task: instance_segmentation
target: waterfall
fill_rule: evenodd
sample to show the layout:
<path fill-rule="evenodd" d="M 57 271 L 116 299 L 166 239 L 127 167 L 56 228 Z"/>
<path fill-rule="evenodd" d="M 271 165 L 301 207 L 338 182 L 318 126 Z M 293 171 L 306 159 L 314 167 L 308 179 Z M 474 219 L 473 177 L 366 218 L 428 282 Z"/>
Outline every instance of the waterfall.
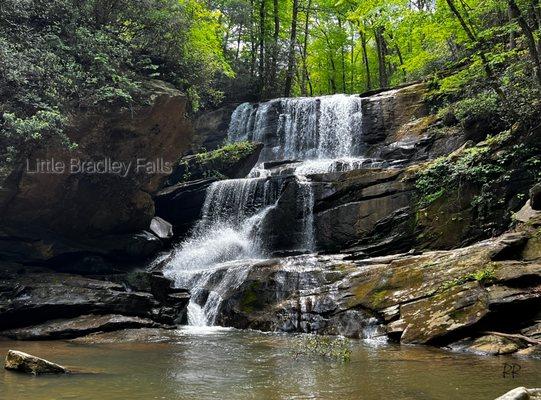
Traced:
<path fill-rule="evenodd" d="M 240 259 L 259 258 L 263 256 L 264 250 L 262 242 L 258 232 L 261 222 L 278 197 L 278 189 L 274 187 L 272 181 L 259 178 L 251 179 L 234 179 L 215 182 L 208 188 L 202 214 L 202 218 L 195 227 L 190 237 L 181 244 L 174 252 L 173 260 L 168 267 L 170 274 L 178 280 L 184 274 L 200 270 L 205 270 L 217 263 Z"/>
<path fill-rule="evenodd" d="M 228 141 L 250 140 L 264 143 L 265 148 L 259 161 L 293 159 L 291 160 L 332 159 L 359 155 L 362 150 L 361 136 L 362 128 L 362 113 L 361 98 L 357 96 L 340 94 L 313 98 L 287 98 L 277 99 L 257 105 L 246 103 L 239 105 L 232 115 L 228 133 Z"/>
<path fill-rule="evenodd" d="M 192 289 L 192 298 L 196 300 L 206 282 L 211 276 L 212 267 L 229 261 L 262 258 L 265 254 L 264 244 L 258 230 L 263 220 L 278 198 L 278 189 L 272 181 L 259 178 L 251 179 L 234 179 L 215 182 L 208 188 L 201 218 L 189 238 L 182 242 L 174 251 L 171 260 L 164 270 L 164 274 L 174 280 L 177 286 Z M 212 291 L 203 306 L 191 300 L 188 310 L 188 317 L 190 325 L 212 325 L 219 310 L 220 297 L 218 292 Z"/>
<path fill-rule="evenodd" d="M 165 275 L 175 280 L 175 286 L 190 289 L 191 295 L 188 311 L 189 325 L 207 326 L 216 324 L 225 297 L 241 285 L 246 278 L 247 270 L 243 261 L 264 258 L 268 253 L 262 233 L 265 219 L 270 212 L 278 206 L 282 187 L 282 175 L 293 175 L 296 182 L 296 204 L 284 203 L 279 207 L 296 207 L 294 214 L 300 217 L 302 225 L 297 227 L 292 245 L 297 245 L 299 251 L 312 252 L 316 250 L 313 209 L 315 200 L 314 185 L 308 176 L 315 173 L 345 171 L 363 167 L 370 161 L 362 157 L 362 116 L 361 97 L 347 95 L 335 95 L 313 98 L 281 98 L 258 104 L 244 103 L 238 106 L 232 114 L 227 139 L 233 142 L 247 140 L 261 142 L 265 145 L 258 164 L 248 179 L 234 179 L 215 182 L 207 190 L 202 216 L 189 237 L 176 248 L 164 271 Z M 264 161 L 296 160 L 293 167 L 286 166 L 271 173 L 262 166 Z M 274 227 L 270 227 L 276 229 L 284 229 L 289 227 Z"/>
<path fill-rule="evenodd" d="M 299 192 L 300 207 L 302 211 L 302 219 L 303 223 L 302 232 L 303 232 L 302 239 L 302 250 L 309 252 L 313 252 L 315 249 L 315 242 L 314 221 L 313 210 L 315 198 L 311 182 L 304 176 L 300 175 L 297 178 L 299 185 Z"/>

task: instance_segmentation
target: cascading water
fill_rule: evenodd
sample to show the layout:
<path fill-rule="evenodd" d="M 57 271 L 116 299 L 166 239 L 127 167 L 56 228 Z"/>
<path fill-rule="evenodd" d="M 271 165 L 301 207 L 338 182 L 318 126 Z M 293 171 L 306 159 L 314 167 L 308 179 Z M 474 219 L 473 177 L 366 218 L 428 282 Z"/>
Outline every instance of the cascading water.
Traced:
<path fill-rule="evenodd" d="M 362 150 L 361 136 L 362 128 L 362 101 L 359 96 L 341 95 L 325 96 L 314 98 L 287 98 L 277 99 L 257 105 L 246 103 L 240 104 L 232 115 L 228 135 L 230 141 L 250 140 L 265 143 L 265 148 L 259 161 L 282 160 L 316 160 L 333 159 L 358 155 Z"/>
<path fill-rule="evenodd" d="M 265 161 L 296 160 L 293 170 L 289 169 L 286 173 L 293 176 L 297 183 L 297 201 L 295 206 L 299 209 L 302 221 L 298 250 L 312 253 L 315 249 L 315 240 L 313 208 L 315 199 L 313 185 L 308 176 L 313 173 L 343 171 L 359 168 L 367 164 L 367 160 L 361 157 L 362 149 L 362 116 L 361 97 L 346 95 L 335 95 L 315 98 L 290 98 L 278 99 L 256 105 L 248 103 L 241 104 L 232 114 L 227 138 L 232 142 L 247 140 L 264 143 L 264 148 L 258 164 L 251 173 L 252 178 L 227 180 L 214 183 L 208 188 L 201 221 L 196 225 L 190 237 L 180 244 L 164 271 L 165 275 L 175 280 L 176 286 L 189 289 L 192 295 L 188 309 L 188 320 L 191 325 L 215 325 L 224 296 L 229 292 L 240 286 L 246 277 L 247 269 L 243 267 L 242 260 L 260 259 L 266 256 L 265 240 L 262 236 L 262 227 L 269 212 L 278 206 L 282 181 L 270 177 L 277 176 L 261 168 Z"/>

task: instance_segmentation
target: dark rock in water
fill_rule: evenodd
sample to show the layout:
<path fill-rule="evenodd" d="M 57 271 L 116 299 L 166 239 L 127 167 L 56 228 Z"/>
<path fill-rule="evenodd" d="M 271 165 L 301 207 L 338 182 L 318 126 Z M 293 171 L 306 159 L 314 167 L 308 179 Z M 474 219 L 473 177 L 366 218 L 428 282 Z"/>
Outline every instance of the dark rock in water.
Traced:
<path fill-rule="evenodd" d="M 272 161 L 264 162 L 263 164 L 263 168 L 266 169 L 272 169 L 276 167 L 282 166 L 290 164 L 298 163 L 300 161 L 298 160 L 279 160 L 277 161 Z"/>
<path fill-rule="evenodd" d="M 173 228 L 171 224 L 163 219 L 159 217 L 154 217 L 151 222 L 150 227 L 151 232 L 159 238 L 163 240 L 168 240 L 172 239 L 173 235 Z"/>
<path fill-rule="evenodd" d="M 87 314 L 113 314 L 150 319 L 159 323 L 172 324 L 184 312 L 188 299 L 176 299 L 169 304 L 161 303 L 152 293 L 140 291 L 127 290 L 125 285 L 74 275 L 48 272 L 32 273 L 21 273 L 13 269 L 13 272 L 5 271 L 0 278 L 0 325 L 5 330 L 39 324 L 52 319 L 68 319 Z"/>
<path fill-rule="evenodd" d="M 164 328 L 165 326 L 149 319 L 130 316 L 118 315 L 111 314 L 101 315 L 90 314 L 88 315 L 82 315 L 72 319 L 66 319 L 52 320 L 36 325 L 4 331 L 0 331 L 0 336 L 6 337 L 18 340 L 44 340 L 67 339 L 84 336 L 96 332 L 106 332 L 125 329 L 140 328 Z"/>
<path fill-rule="evenodd" d="M 484 335 L 473 340 L 464 340 L 450 345 L 451 349 L 483 355 L 502 355 L 511 354 L 527 347 L 527 343 L 520 339 L 508 338 L 496 335 Z"/>
<path fill-rule="evenodd" d="M 48 374 L 64 374 L 69 372 L 65 367 L 26 353 L 14 350 L 9 350 L 5 361 L 4 368 L 10 370 L 28 373 L 33 375 Z"/>
<path fill-rule="evenodd" d="M 174 226 L 176 235 L 183 235 L 188 231 L 201 216 L 201 211 L 204 204 L 207 188 L 214 182 L 218 180 L 215 178 L 211 178 L 177 184 L 166 188 L 157 193 L 154 198 L 156 209 L 156 215 L 168 221 Z"/>
<path fill-rule="evenodd" d="M 536 184 L 530 191 L 530 206 L 535 210 L 541 210 L 541 184 Z"/>

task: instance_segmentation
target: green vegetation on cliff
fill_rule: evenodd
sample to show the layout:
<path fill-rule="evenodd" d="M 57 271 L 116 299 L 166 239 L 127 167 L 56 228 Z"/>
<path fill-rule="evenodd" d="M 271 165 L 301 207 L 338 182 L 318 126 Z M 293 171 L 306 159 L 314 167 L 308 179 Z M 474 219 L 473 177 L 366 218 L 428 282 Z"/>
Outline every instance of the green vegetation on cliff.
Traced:
<path fill-rule="evenodd" d="M 252 164 L 256 162 L 260 147 L 257 143 L 246 141 L 241 142 L 227 143 L 215 150 L 211 151 L 205 151 L 198 153 L 194 156 L 189 156 L 181 159 L 178 164 L 170 179 L 170 184 L 204 178 L 209 178 L 226 179 L 232 177 L 239 172 L 241 176 L 247 174 L 252 166 Z M 241 172 L 246 168 L 241 165 L 254 156 L 253 162 L 248 162 L 249 167 L 247 171 Z"/>
<path fill-rule="evenodd" d="M 539 133 L 530 135 L 531 130 L 516 128 L 488 138 L 484 141 L 470 147 L 464 147 L 449 155 L 432 161 L 417 173 L 415 182 L 418 195 L 419 223 L 437 226 L 436 230 L 442 236 L 450 237 L 457 236 L 458 242 L 465 233 L 463 229 L 479 230 L 479 232 L 469 232 L 473 237 L 477 235 L 481 237 L 502 232 L 510 223 L 513 212 L 524 204 L 528 190 L 536 182 L 541 181 L 541 149 L 538 141 Z"/>
<path fill-rule="evenodd" d="M 193 103 L 205 103 L 215 101 L 219 98 L 214 82 L 217 75 L 231 73 L 221 49 L 222 27 L 219 22 L 219 13 L 208 9 L 203 2 L 195 0 L 151 0 L 143 2 L 91 0 L 82 2 L 75 0 L 27 1 L 5 0 L 0 7 L 0 162 L 13 161 L 38 144 L 57 146 L 61 144 L 73 146 L 66 130 L 72 113 L 91 108 L 114 111 L 131 105 L 135 100 L 140 82 L 147 79 L 163 79 L 176 85 L 188 93 Z"/>

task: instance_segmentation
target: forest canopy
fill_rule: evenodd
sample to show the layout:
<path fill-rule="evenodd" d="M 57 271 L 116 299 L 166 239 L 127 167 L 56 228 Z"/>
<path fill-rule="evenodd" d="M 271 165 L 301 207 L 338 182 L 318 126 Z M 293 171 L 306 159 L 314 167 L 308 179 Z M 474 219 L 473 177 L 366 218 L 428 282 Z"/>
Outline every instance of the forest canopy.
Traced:
<path fill-rule="evenodd" d="M 541 78 L 541 9 L 538 0 L 138 0 L 4 0 L 0 6 L 0 150 L 3 161 L 12 161 L 40 141 L 73 145 L 63 131 L 72 111 L 92 107 L 129 107 L 140 82 L 146 79 L 162 79 L 175 85 L 189 95 L 193 109 L 214 107 L 225 101 L 257 100 L 285 96 L 309 96 L 339 93 L 358 93 L 425 79 L 432 83 L 434 104 L 442 108 L 451 107 L 456 115 L 486 114 L 490 122 L 507 126 L 519 120 L 531 123 L 538 115 Z"/>

